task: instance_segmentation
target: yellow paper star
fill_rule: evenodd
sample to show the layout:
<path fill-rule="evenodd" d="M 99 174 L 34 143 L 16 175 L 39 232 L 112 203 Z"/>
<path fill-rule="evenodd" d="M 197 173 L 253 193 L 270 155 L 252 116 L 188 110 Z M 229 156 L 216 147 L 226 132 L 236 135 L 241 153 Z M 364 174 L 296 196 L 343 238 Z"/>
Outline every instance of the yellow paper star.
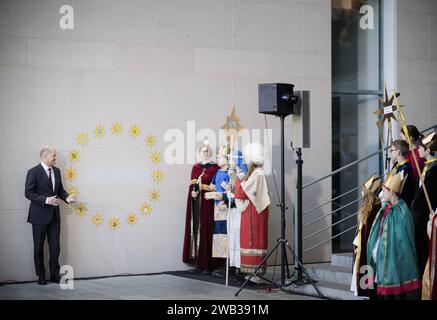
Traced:
<path fill-rule="evenodd" d="M 130 135 L 135 138 L 136 138 L 140 135 L 141 131 L 140 127 L 137 125 L 133 125 L 135 126 L 130 127 Z"/>
<path fill-rule="evenodd" d="M 113 123 L 112 126 L 111 130 L 113 134 L 118 135 L 120 135 L 121 134 L 123 130 L 122 126 L 120 122 L 117 121 Z"/>
<path fill-rule="evenodd" d="M 97 213 L 92 216 L 91 220 L 94 226 L 99 227 L 104 221 L 103 217 L 101 213 Z"/>
<path fill-rule="evenodd" d="M 156 151 L 154 152 L 152 152 L 150 157 L 151 161 L 155 164 L 159 163 L 161 159 L 161 155 L 160 152 Z"/>
<path fill-rule="evenodd" d="M 64 175 L 67 180 L 71 181 L 75 180 L 77 175 L 76 172 L 75 168 L 71 167 L 69 168 L 67 168 Z"/>
<path fill-rule="evenodd" d="M 106 131 L 105 127 L 99 124 L 99 125 L 96 126 L 94 132 L 96 137 L 99 138 L 103 138 L 105 136 L 106 132 Z"/>
<path fill-rule="evenodd" d="M 140 208 L 141 213 L 146 216 L 151 214 L 152 210 L 151 206 L 146 202 L 147 203 L 142 204 Z"/>
<path fill-rule="evenodd" d="M 127 221 L 129 225 L 133 225 L 137 223 L 137 215 L 132 212 L 130 212 L 127 216 Z"/>
<path fill-rule="evenodd" d="M 162 171 L 160 170 L 154 170 L 152 174 L 152 178 L 154 182 L 161 182 L 163 179 L 164 175 Z"/>
<path fill-rule="evenodd" d="M 151 148 L 152 147 L 156 145 L 156 137 L 153 135 L 149 135 L 147 136 L 145 141 L 147 146 Z"/>
<path fill-rule="evenodd" d="M 80 152 L 76 150 L 72 150 L 71 152 L 70 150 L 69 156 L 69 160 L 72 162 L 77 162 L 80 158 Z"/>
<path fill-rule="evenodd" d="M 78 216 L 82 217 L 86 215 L 88 210 L 85 204 L 81 202 L 80 202 L 76 204 L 75 212 Z"/>
<path fill-rule="evenodd" d="M 112 217 L 109 222 L 109 225 L 111 229 L 115 231 L 115 230 L 119 229 L 119 228 L 121 224 L 121 223 L 120 219 L 116 217 Z"/>
<path fill-rule="evenodd" d="M 86 132 L 80 132 L 82 133 L 78 134 L 76 140 L 77 144 L 82 145 L 82 146 L 88 144 L 89 139 L 88 134 L 84 133 Z"/>
<path fill-rule="evenodd" d="M 154 202 L 158 201 L 160 197 L 159 191 L 155 190 L 154 190 L 149 193 L 149 199 Z"/>
<path fill-rule="evenodd" d="M 70 195 L 77 195 L 79 194 L 77 188 L 73 186 L 67 188 L 67 193 Z"/>

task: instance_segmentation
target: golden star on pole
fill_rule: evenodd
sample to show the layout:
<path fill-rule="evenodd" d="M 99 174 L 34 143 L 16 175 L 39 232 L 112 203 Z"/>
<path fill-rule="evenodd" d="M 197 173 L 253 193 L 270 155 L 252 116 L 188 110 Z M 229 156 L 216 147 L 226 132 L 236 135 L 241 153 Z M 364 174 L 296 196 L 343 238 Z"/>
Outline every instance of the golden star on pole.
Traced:
<path fill-rule="evenodd" d="M 234 142 L 238 136 L 239 131 L 244 128 L 240 123 L 240 117 L 237 116 L 235 106 L 233 106 L 232 110 L 230 115 L 226 117 L 226 121 L 224 125 L 220 128 L 226 130 L 227 135 L 230 140 L 230 136 L 234 136 Z"/>
<path fill-rule="evenodd" d="M 221 128 L 222 130 L 226 130 L 227 142 L 228 148 L 226 148 L 227 152 L 231 155 L 233 151 L 235 141 L 238 140 L 239 132 L 244 127 L 240 123 L 240 118 L 236 114 L 235 106 L 233 106 L 232 110 L 230 115 L 226 117 L 226 122 Z M 229 276 L 229 254 L 227 254 L 226 259 L 226 276 L 225 285 L 228 286 Z M 230 211 L 231 209 L 229 201 L 228 209 L 227 218 L 230 225 L 231 225 L 231 220 Z M 229 248 L 229 237 L 228 239 L 227 248 Z"/>
<path fill-rule="evenodd" d="M 385 95 L 384 99 L 380 98 L 378 98 L 383 108 L 379 108 L 375 113 L 378 117 L 377 126 L 379 127 L 383 125 L 386 121 L 391 123 L 392 119 L 397 122 L 397 118 L 394 114 L 398 107 L 395 105 L 393 105 L 394 98 L 393 96 L 389 97 L 387 90 L 387 88 L 385 85 Z M 383 117 L 382 122 L 380 119 L 381 114 Z M 397 93 L 396 93 L 396 97 L 397 97 L 401 94 Z M 401 104 L 400 108 L 404 107 Z"/>

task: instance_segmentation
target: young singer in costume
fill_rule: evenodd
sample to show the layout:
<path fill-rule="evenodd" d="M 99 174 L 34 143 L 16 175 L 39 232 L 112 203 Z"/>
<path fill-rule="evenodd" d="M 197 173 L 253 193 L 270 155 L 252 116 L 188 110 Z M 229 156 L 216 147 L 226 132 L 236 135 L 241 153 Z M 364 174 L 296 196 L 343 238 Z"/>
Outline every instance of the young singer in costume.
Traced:
<path fill-rule="evenodd" d="M 259 144 L 249 144 L 245 149 L 244 155 L 246 163 L 249 163 L 249 170 L 246 176 L 241 183 L 237 178 L 235 188 L 235 199 L 241 202 L 242 213 L 241 214 L 240 239 L 241 267 L 240 272 L 250 274 L 254 272 L 256 268 L 262 261 L 267 253 L 268 245 L 268 220 L 270 199 L 267 182 L 263 169 L 264 159 L 263 147 Z M 255 275 L 250 281 L 257 283 L 262 282 L 261 278 Z M 265 265 L 259 271 L 258 275 L 264 274 L 265 270 Z"/>
<path fill-rule="evenodd" d="M 429 239 L 427 233 L 427 228 L 430 212 L 422 184 L 420 183 L 419 189 L 414 199 L 411 212 L 413 217 L 415 232 L 416 247 L 419 263 L 419 272 L 423 274 L 429 253 Z M 422 175 L 431 204 L 432 209 L 435 210 L 437 206 L 437 158 L 434 156 L 437 151 L 437 135 L 433 133 L 422 140 L 419 149 L 419 156 L 426 160 Z"/>
<path fill-rule="evenodd" d="M 221 147 L 217 159 L 218 164 L 221 168 L 217 172 L 213 182 L 216 192 L 209 192 L 205 194 L 206 199 L 215 199 L 215 231 L 213 241 L 213 257 L 226 258 L 226 252 L 227 244 L 229 244 L 228 252 L 230 272 L 234 275 L 236 280 L 240 280 L 239 275 L 240 263 L 241 259 L 240 254 L 240 238 L 241 212 L 240 201 L 235 199 L 235 188 L 236 180 L 242 181 L 248 172 L 248 168 L 244 161 L 241 151 L 235 150 L 230 157 L 229 166 L 227 159 L 228 148 Z M 216 272 L 212 272 L 214 276 L 222 278 L 225 276 L 225 270 L 222 268 Z M 225 214 L 230 214 L 230 218 L 228 221 Z M 226 176 L 224 172 L 226 169 Z"/>
<path fill-rule="evenodd" d="M 430 240 L 429 245 L 429 259 L 426 265 L 425 271 L 423 277 L 422 300 L 437 300 L 437 209 L 436 212 L 432 214 L 430 214 L 428 224 L 427 233 Z"/>
<path fill-rule="evenodd" d="M 221 146 L 218 151 L 217 158 L 217 165 L 221 168 L 216 171 L 215 175 L 212 181 L 212 188 L 215 192 L 209 192 L 205 193 L 205 200 L 214 200 L 214 229 L 213 240 L 212 257 L 217 258 L 226 259 L 227 257 L 228 245 L 227 247 L 228 239 L 227 220 L 228 208 L 223 200 L 229 180 L 228 169 L 229 168 L 228 157 L 229 149 L 225 146 Z M 218 270 L 213 271 L 213 275 L 217 277 L 224 277 L 224 269 L 223 266 Z"/>
<path fill-rule="evenodd" d="M 243 205 L 243 201 L 232 199 L 231 206 L 231 217 L 229 245 L 230 261 L 230 266 L 239 269 L 241 265 L 240 239 L 241 225 L 241 213 Z M 230 181 L 231 195 L 235 195 L 235 188 L 237 181 L 242 182 L 245 178 L 248 172 L 248 168 L 243 158 L 242 151 L 236 150 L 231 154 L 230 165 Z"/>
<path fill-rule="evenodd" d="M 420 170 L 422 170 L 424 165 L 424 159 L 420 157 L 419 152 L 419 148 L 420 142 L 423 137 L 423 136 L 419 131 L 414 125 L 409 125 L 407 126 L 406 126 L 408 133 L 409 136 L 414 147 L 414 151 L 416 155 L 416 159 L 417 159 Z M 406 158 L 410 163 L 412 166 L 413 174 L 415 179 L 418 180 L 419 178 L 418 173 L 419 171 L 415 164 L 412 153 L 413 151 L 409 150 L 408 154 L 407 154 Z M 404 134 L 403 129 L 401 129 L 400 136 L 402 140 L 407 141 L 407 140 Z"/>
<path fill-rule="evenodd" d="M 358 215 L 358 223 L 356 235 L 354 242 L 354 263 L 351 290 L 357 296 L 366 296 L 372 299 L 376 298 L 376 294 L 375 290 L 367 289 L 367 282 L 365 286 L 360 285 L 363 280 L 361 279 L 360 268 L 367 265 L 367 241 L 375 218 L 381 207 L 380 199 L 377 196 L 381 183 L 381 179 L 374 176 L 372 176 L 368 181 L 363 184 L 362 194 L 363 202 Z"/>
<path fill-rule="evenodd" d="M 209 143 L 205 143 L 199 150 L 200 162 L 195 164 L 192 169 L 191 178 L 188 194 L 186 216 L 185 232 L 183 248 L 183 262 L 196 266 L 196 268 L 189 271 L 193 273 L 200 273 L 209 274 L 220 266 L 221 260 L 212 258 L 212 244 L 214 229 L 214 200 L 205 200 L 204 196 L 205 192 L 212 191 L 210 184 L 219 167 L 211 161 L 211 150 Z"/>
<path fill-rule="evenodd" d="M 409 151 L 409 147 L 407 142 L 403 140 L 397 140 L 392 143 L 390 150 L 391 158 L 394 164 L 392 169 L 389 174 L 390 176 L 401 172 L 401 178 L 404 182 L 404 186 L 400 195 L 400 198 L 404 200 L 408 207 L 410 208 L 415 195 L 418 183 L 414 176 L 412 166 L 407 157 Z"/>
<path fill-rule="evenodd" d="M 402 188 L 401 173 L 390 175 L 383 185 L 383 195 L 385 202 L 374 221 L 367 244 L 367 264 L 373 268 L 373 281 L 376 286 L 378 298 L 382 300 L 393 300 L 418 299 L 420 295 L 421 283 L 421 275 L 419 275 L 417 258 L 414 239 L 414 229 L 413 222 L 410 211 L 404 201 L 398 197 Z"/>

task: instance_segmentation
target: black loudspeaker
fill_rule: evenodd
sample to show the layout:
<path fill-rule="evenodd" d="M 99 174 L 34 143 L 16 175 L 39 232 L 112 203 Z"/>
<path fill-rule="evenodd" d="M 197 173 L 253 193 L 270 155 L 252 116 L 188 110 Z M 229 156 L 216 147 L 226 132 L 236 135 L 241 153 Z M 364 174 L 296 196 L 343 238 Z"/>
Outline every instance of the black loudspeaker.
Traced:
<path fill-rule="evenodd" d="M 294 116 L 300 116 L 301 123 L 302 127 L 302 148 L 311 148 L 310 125 L 310 91 L 296 91 L 295 93 L 298 97 L 298 103 L 294 107 Z"/>
<path fill-rule="evenodd" d="M 265 114 L 276 115 L 282 115 L 286 116 L 294 113 L 293 105 L 298 102 L 297 96 L 294 96 L 294 84 L 272 83 L 270 84 L 258 84 L 258 91 L 259 113 Z"/>

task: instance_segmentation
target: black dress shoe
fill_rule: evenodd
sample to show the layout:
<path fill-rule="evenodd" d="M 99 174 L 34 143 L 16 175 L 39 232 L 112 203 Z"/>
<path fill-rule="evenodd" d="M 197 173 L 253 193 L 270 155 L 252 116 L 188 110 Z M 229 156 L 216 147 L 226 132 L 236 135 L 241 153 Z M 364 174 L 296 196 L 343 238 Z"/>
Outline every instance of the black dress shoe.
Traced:
<path fill-rule="evenodd" d="M 198 268 L 193 268 L 195 269 L 191 269 L 187 271 L 188 273 L 193 274 L 197 274 L 202 272 L 202 270 Z"/>
<path fill-rule="evenodd" d="M 60 279 L 62 278 L 59 277 L 52 277 L 51 279 L 50 277 L 50 282 L 53 283 L 60 283 Z"/>
<path fill-rule="evenodd" d="M 45 279 L 43 278 L 38 278 L 38 285 L 46 285 L 47 283 Z"/>

